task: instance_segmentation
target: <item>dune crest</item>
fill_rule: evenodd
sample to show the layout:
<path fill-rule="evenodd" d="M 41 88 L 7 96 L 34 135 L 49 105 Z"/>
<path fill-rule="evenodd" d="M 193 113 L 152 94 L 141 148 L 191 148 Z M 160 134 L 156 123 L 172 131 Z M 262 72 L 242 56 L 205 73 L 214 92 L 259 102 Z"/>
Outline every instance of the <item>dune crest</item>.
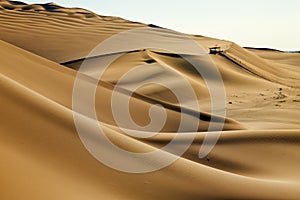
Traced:
<path fill-rule="evenodd" d="M 154 48 L 136 49 L 124 52 L 119 51 L 87 57 L 96 46 L 111 36 L 132 29 L 144 27 L 154 28 L 164 37 L 180 43 L 180 38 L 159 26 L 133 22 L 116 17 L 102 16 L 80 8 L 65 8 L 54 3 L 40 4 L 28 4 L 17 1 L 0 0 L 0 98 L 1 102 L 0 151 L 0 199 L 161 199 L 299 199 L 300 177 L 299 173 L 300 159 L 300 54 L 263 49 L 243 48 L 233 42 L 195 35 L 186 35 L 201 45 L 207 53 L 212 46 L 219 45 L 223 52 L 209 55 L 221 75 L 226 93 L 226 105 L 227 115 L 223 117 L 213 115 L 209 90 L 205 80 L 214 81 L 214 77 L 202 77 L 186 59 L 176 53 Z M 134 153 L 147 153 L 160 150 L 172 142 L 177 137 L 174 148 L 162 149 L 160 159 L 154 160 L 146 157 L 140 161 L 141 166 L 151 166 L 174 157 L 177 148 L 181 148 L 193 136 L 191 143 L 182 156 L 169 166 L 150 173 L 132 174 L 115 170 L 96 159 L 83 144 L 74 121 L 73 98 L 75 77 L 79 74 L 83 85 L 96 84 L 95 102 L 96 122 L 104 131 L 107 137 L 115 146 Z M 121 157 L 102 141 L 95 141 L 100 135 L 92 131 L 90 116 L 83 109 L 76 112 L 86 120 L 85 129 L 88 141 L 95 142 L 95 149 L 100 148 L 101 152 L 116 162 L 134 161 L 132 157 Z M 115 91 L 119 105 L 129 100 L 130 116 L 142 131 L 126 121 L 118 124 L 113 112 L 112 99 Z M 211 152 L 203 158 L 199 160 L 199 151 L 209 134 L 216 134 L 216 129 L 206 132 L 210 125 L 216 126 L 225 121 L 219 139 Z M 166 121 L 158 132 L 150 126 L 151 120 L 159 119 L 155 109 L 159 103 L 165 111 Z M 103 62 L 111 57 L 121 55 L 107 68 L 99 82 L 95 80 L 95 74 Z M 195 93 L 197 108 L 187 94 L 185 84 L 178 76 L 184 77 Z M 126 134 L 124 128 L 142 134 L 157 133 L 149 137 L 141 138 Z M 172 91 L 182 91 L 185 108 Z M 187 117 L 187 121 L 178 134 L 182 115 Z M 78 71 L 86 59 L 90 65 L 82 71 Z M 185 54 L 189 59 L 197 59 L 193 53 Z M 170 88 L 155 84 L 159 82 L 169 84 Z M 145 33 L 145 37 L 150 43 L 154 39 Z M 138 66 L 138 70 L 119 80 Z M 127 38 L 135 38 L 135 34 L 129 34 Z M 204 70 L 211 70 L 207 65 L 203 65 Z M 198 121 L 196 129 L 190 128 Z M 88 94 L 81 94 L 81 98 L 86 98 Z"/>
<path fill-rule="evenodd" d="M 57 12 L 66 14 L 74 16 L 76 13 L 78 18 L 80 14 L 83 17 L 90 18 L 94 17 L 98 17 L 98 15 L 90 11 L 84 9 L 78 8 L 65 8 L 53 2 L 44 4 L 27 4 L 22 2 L 16 1 L 1 0 L 0 2 L 0 6 L 4 9 L 8 10 L 23 11 L 27 11 L 40 12 L 44 11 L 49 12 Z"/>

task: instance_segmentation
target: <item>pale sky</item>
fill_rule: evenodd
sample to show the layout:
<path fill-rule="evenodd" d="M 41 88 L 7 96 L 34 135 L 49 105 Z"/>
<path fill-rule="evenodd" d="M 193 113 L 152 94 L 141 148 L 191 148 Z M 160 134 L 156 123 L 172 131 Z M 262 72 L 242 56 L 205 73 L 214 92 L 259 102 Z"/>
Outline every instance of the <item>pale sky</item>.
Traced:
<path fill-rule="evenodd" d="M 69 7 L 81 7 L 92 11 L 98 14 L 103 15 L 118 16 L 129 20 L 150 23 L 182 32 L 230 40 L 237 43 L 242 46 L 263 47 L 275 48 L 282 50 L 300 50 L 300 0 L 149 0 L 145 1 L 141 0 L 81 0 L 56 0 L 55 3 Z M 23 0 L 27 3 L 44 3 L 50 1 L 40 0 Z"/>

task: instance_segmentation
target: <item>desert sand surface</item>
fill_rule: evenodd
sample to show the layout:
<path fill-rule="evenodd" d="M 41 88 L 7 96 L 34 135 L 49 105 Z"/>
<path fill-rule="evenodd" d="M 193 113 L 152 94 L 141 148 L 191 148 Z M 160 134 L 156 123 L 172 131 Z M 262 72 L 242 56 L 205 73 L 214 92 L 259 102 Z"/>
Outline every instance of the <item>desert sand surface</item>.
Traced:
<path fill-rule="evenodd" d="M 208 55 L 221 74 L 226 92 L 226 116 L 216 116 L 212 113 L 209 93 L 203 77 L 193 71 L 191 64 L 181 57 L 175 54 L 156 49 L 139 49 L 89 57 L 90 63 L 100 63 L 112 55 L 122 55 L 109 66 L 96 88 L 95 108 L 99 125 L 103 127 L 107 136 L 115 145 L 132 152 L 147 152 L 156 150 L 166 145 L 177 135 L 183 135 L 178 142 L 178 146 L 185 143 L 185 135 L 192 133 L 196 136 L 185 153 L 169 166 L 149 173 L 126 173 L 110 168 L 93 157 L 83 144 L 76 129 L 72 107 L 73 88 L 77 74 L 82 74 L 82 84 L 89 84 L 95 82 L 93 75 L 96 71 L 93 66 L 82 72 L 78 70 L 93 48 L 112 35 L 136 28 L 147 28 L 152 26 L 115 17 L 102 16 L 80 8 L 65 8 L 53 3 L 28 5 L 21 2 L 0 0 L 0 105 L 1 109 L 0 144 L 0 199 L 18 200 L 51 199 L 255 199 L 300 199 L 300 189 L 300 54 L 267 49 L 244 48 L 233 42 L 196 35 L 186 35 L 201 45 L 208 52 L 210 47 L 217 45 L 221 47 L 222 53 Z M 153 105 L 160 104 L 164 106 L 166 115 L 166 122 L 160 131 L 154 137 L 142 138 L 134 137 L 124 133 L 122 128 L 135 129 L 129 124 L 117 124 L 114 118 L 111 101 L 117 87 L 121 87 L 117 92 L 120 104 L 130 98 L 130 113 L 134 121 L 142 127 L 150 123 L 149 110 Z M 174 73 L 186 78 L 194 90 L 200 107 L 187 106 L 181 114 L 181 105 L 175 95 L 169 89 L 153 83 L 161 82 L 171 85 L 171 90 L 185 90 L 184 83 L 177 79 Z M 207 134 L 222 122 L 224 123 L 220 137 L 213 149 L 205 158 L 199 159 L 198 152 Z M 164 38 L 176 41 L 181 40 L 162 28 L 155 28 Z M 118 80 L 125 74 L 137 66 L 141 66 L 138 72 L 130 76 L 122 83 L 118 85 Z M 179 130 L 181 115 L 185 115 L 190 120 Z M 130 90 L 147 80 L 153 82 L 130 92 Z M 106 148 L 105 153 L 112 157 L 117 157 L 112 150 Z M 183 101 L 189 106 L 189 96 L 184 96 Z M 142 163 L 151 165 L 152 161 L 145 158 Z M 195 130 L 191 128 L 195 121 L 200 123 Z M 149 127 L 146 132 L 154 132 L 153 127 Z M 153 38 L 147 37 L 148 42 L 155 42 Z M 194 55 L 188 55 L 192 60 Z"/>

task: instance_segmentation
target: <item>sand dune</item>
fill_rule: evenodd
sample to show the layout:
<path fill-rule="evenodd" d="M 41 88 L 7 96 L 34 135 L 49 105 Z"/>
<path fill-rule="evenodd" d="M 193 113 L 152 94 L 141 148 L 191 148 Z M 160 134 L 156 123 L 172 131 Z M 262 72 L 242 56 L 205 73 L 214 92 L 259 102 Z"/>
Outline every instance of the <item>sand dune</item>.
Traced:
<path fill-rule="evenodd" d="M 102 16 L 80 8 L 65 8 L 53 3 L 29 5 L 21 2 L 0 0 L 0 97 L 1 101 L 0 152 L 0 171 L 1 199 L 298 199 L 300 195 L 299 189 L 300 141 L 300 54 L 265 49 L 243 48 L 232 42 L 202 36 L 188 35 L 207 51 L 217 43 L 224 52 L 210 56 L 221 74 L 226 92 L 226 103 L 227 115 L 223 117 L 214 115 L 209 92 L 204 78 L 195 72 L 191 63 L 174 53 L 157 49 L 137 49 L 125 52 L 118 51 L 103 55 L 96 55 L 88 59 L 90 66 L 82 71 L 77 72 L 89 54 L 98 44 L 114 34 L 140 27 L 152 27 L 171 42 L 182 40 L 164 29 L 115 17 Z M 121 172 L 106 166 L 93 157 L 83 144 L 74 121 L 73 102 L 72 98 L 75 80 L 80 73 L 80 84 L 96 84 L 95 108 L 98 122 L 112 143 L 121 148 L 135 153 L 155 151 L 165 146 L 178 136 L 176 147 L 184 146 L 191 134 L 195 136 L 185 153 L 172 164 L 154 172 L 135 174 Z M 151 122 L 149 112 L 157 103 L 165 107 L 166 121 L 157 135 L 146 138 L 139 138 L 125 134 L 123 128 L 135 131 L 136 127 L 126 123 L 117 124 L 113 111 L 113 95 L 117 95 L 120 106 L 129 98 L 130 115 L 137 124 L 144 127 L 139 133 L 155 132 L 154 127 L 145 126 Z M 207 135 L 216 130 L 224 120 L 222 134 L 212 151 L 201 160 L 198 156 L 199 150 Z M 99 84 L 95 79 L 98 65 L 113 55 L 120 55 L 104 73 Z M 196 95 L 196 101 L 200 106 L 194 107 L 185 87 L 185 82 L 175 76 L 185 77 Z M 102 151 L 113 159 L 122 160 L 114 151 L 104 145 Z M 170 159 L 174 152 L 170 149 L 163 150 L 161 159 Z M 98 137 L 87 122 L 86 131 L 91 131 L 88 139 L 92 140 Z M 145 158 L 140 166 L 153 165 L 153 160 Z M 136 66 L 140 66 L 136 72 L 118 82 L 128 72 L 134 70 Z M 172 91 L 183 91 L 181 103 Z M 158 82 L 169 84 L 170 89 L 154 83 Z M 158 111 L 154 110 L 154 119 L 159 119 Z M 91 119 L 83 112 L 78 111 L 79 115 Z M 188 120 L 181 126 L 182 115 Z M 194 54 L 186 54 L 191 59 L 196 59 Z M 155 43 L 155 38 L 148 37 L 149 42 Z M 148 81 L 152 83 L 139 87 L 139 85 Z M 214 77 L 207 77 L 212 82 Z M 180 127 L 180 134 L 176 133 Z"/>

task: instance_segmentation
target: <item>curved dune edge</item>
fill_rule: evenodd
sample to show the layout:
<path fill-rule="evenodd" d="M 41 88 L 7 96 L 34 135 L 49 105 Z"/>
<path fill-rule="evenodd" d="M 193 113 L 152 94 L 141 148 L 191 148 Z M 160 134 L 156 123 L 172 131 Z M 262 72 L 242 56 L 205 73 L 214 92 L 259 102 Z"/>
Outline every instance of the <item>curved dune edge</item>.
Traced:
<path fill-rule="evenodd" d="M 27 96 L 28 92 L 14 82 L 1 77 L 1 90 L 5 96 L 1 96 L 4 113 L 15 113 L 4 117 L 1 114 L 1 120 L 5 122 L 1 129 L 1 158 L 6 161 L 1 167 L 5 190 L 0 194 L 4 198 L 8 197 L 21 198 L 39 198 L 43 197 L 66 198 L 72 197 L 80 199 L 83 195 L 87 198 L 144 198 L 148 199 L 159 198 L 186 198 L 190 199 L 205 198 L 286 198 L 286 194 L 291 198 L 297 198 L 300 193 L 296 190 L 299 186 L 297 174 L 299 162 L 299 130 L 237 131 L 223 133 L 219 141 L 212 152 L 203 160 L 197 160 L 198 149 L 203 139 L 203 133 L 199 133 L 193 144 L 183 157 L 177 160 L 174 164 L 157 172 L 137 175 L 121 173 L 106 167 L 93 158 L 84 148 L 75 130 L 72 117 L 72 112 L 62 106 L 59 106 L 38 95 Z M 121 146 L 134 147 L 135 151 L 148 151 L 150 145 L 157 146 L 168 142 L 173 137 L 167 134 L 159 135 L 144 145 L 121 135 L 111 130 L 113 142 Z M 28 186 L 29 178 L 31 183 L 36 184 L 35 188 Z M 214 188 L 218 184 L 218 191 Z M 12 192 L 18 189 L 18 193 Z"/>
<path fill-rule="evenodd" d="M 0 184 L 1 188 L 0 199 L 295 199 L 299 199 L 300 133 L 299 112 L 300 92 L 298 87 L 300 76 L 300 54 L 263 50 L 245 49 L 231 42 L 199 36 L 190 36 L 207 49 L 216 44 L 220 45 L 228 56 L 219 55 L 210 55 L 222 75 L 227 95 L 227 115 L 224 128 L 216 145 L 204 159 L 198 159 L 199 150 L 207 133 L 210 115 L 210 105 L 209 96 L 202 77 L 194 74 L 189 64 L 181 58 L 172 54 L 151 49 L 129 52 L 118 58 L 104 75 L 98 86 L 96 108 L 99 113 L 98 118 L 100 124 L 111 141 L 116 145 L 132 152 L 150 152 L 167 145 L 176 135 L 179 120 L 178 103 L 174 95 L 164 88 L 153 85 L 138 89 L 132 97 L 133 107 L 133 115 L 138 123 L 144 125 L 150 121 L 147 112 L 152 104 L 161 103 L 167 108 L 168 118 L 163 130 L 154 137 L 142 139 L 126 136 L 115 123 L 110 110 L 111 93 L 120 76 L 137 65 L 145 65 L 139 76 L 131 77 L 133 86 L 146 77 L 154 81 L 160 79 L 172 82 L 177 82 L 170 71 L 175 70 L 179 75 L 187 77 L 197 94 L 200 106 L 199 110 L 189 108 L 189 113 L 200 113 L 201 125 L 196 132 L 189 133 L 188 125 L 180 135 L 178 145 L 184 144 L 188 134 L 196 135 L 192 145 L 179 159 L 170 166 L 154 172 L 142 174 L 130 174 L 113 170 L 95 159 L 83 145 L 75 128 L 72 109 L 72 91 L 76 72 L 82 61 L 97 44 L 113 34 L 134 28 L 148 26 L 118 18 L 101 16 L 79 8 L 72 9 L 53 4 L 28 5 L 21 2 L 11 2 L 0 0 L 0 97 L 1 101 L 0 152 Z M 106 56 L 93 58 L 95 63 Z M 89 76 L 82 81 L 93 82 Z M 112 156 L 116 155 L 109 149 L 105 149 Z M 122 94 L 127 98 L 128 91 L 124 90 Z M 178 82 L 174 87 L 183 87 Z M 144 163 L 152 163 L 145 158 Z"/>
<path fill-rule="evenodd" d="M 202 161 L 197 158 L 199 147 L 203 140 L 204 133 L 198 133 L 194 142 L 184 156 L 168 167 L 156 172 L 138 175 L 132 175 L 118 172 L 106 167 L 93 158 L 84 148 L 75 130 L 71 111 L 65 107 L 47 99 L 37 93 L 33 94 L 20 84 L 1 75 L 1 89 L 2 109 L 4 113 L 11 113 L 6 115 L 1 115 L 1 120 L 5 123 L 1 128 L 1 156 L 6 162 L 1 167 L 5 182 L 4 186 L 5 192 L 1 193 L 3 198 L 9 197 L 20 198 L 20 193 L 25 198 L 38 198 L 49 196 L 56 198 L 67 198 L 71 196 L 80 199 L 84 193 L 85 198 L 144 198 L 148 199 L 159 198 L 186 198 L 190 199 L 205 198 L 285 198 L 287 193 L 292 198 L 298 198 L 299 192 L 295 189 L 299 186 L 297 174 L 299 162 L 299 130 L 230 131 L 223 133 L 213 151 Z M 113 142 L 118 145 L 127 146 L 128 150 L 141 151 L 148 151 L 150 147 L 160 146 L 171 140 L 173 135 L 163 134 L 142 143 L 120 135 L 116 131 L 110 130 L 107 134 L 112 134 Z M 38 186 L 28 187 L 28 179 Z M 12 189 L 20 191 L 18 193 L 12 192 Z M 218 185 L 218 191 L 215 190 L 215 185 Z M 150 191 L 146 196 L 145 191 Z M 64 186 L 62 191 L 60 184 Z"/>

